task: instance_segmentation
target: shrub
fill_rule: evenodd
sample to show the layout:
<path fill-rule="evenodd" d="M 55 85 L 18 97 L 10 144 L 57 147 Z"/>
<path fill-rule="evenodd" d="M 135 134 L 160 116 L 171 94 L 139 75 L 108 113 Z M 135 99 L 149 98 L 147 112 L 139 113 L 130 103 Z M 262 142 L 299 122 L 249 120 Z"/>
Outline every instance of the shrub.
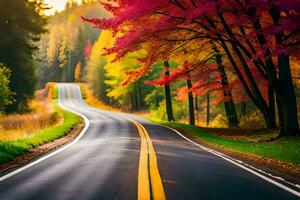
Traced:
<path fill-rule="evenodd" d="M 13 103 L 13 94 L 10 89 L 9 86 L 10 81 L 9 80 L 11 72 L 9 69 L 2 64 L 0 62 L 0 114 L 3 114 L 6 107 L 7 106 Z"/>
<path fill-rule="evenodd" d="M 254 129 L 266 128 L 265 121 L 264 123 L 264 118 L 263 118 L 261 113 L 257 110 L 250 113 L 245 116 L 241 116 L 239 120 L 240 120 L 240 126 L 241 128 Z"/>

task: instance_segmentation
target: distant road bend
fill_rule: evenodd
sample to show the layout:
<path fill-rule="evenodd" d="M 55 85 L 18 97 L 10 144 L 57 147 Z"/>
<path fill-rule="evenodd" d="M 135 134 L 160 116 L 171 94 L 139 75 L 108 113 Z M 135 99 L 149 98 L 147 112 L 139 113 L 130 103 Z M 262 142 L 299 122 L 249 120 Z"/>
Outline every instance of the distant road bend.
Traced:
<path fill-rule="evenodd" d="M 76 140 L 59 149 L 44 156 L 39 159 L 0 178 L 0 200 L 7 200 L 22 199 L 55 200 L 65 199 L 69 200 L 110 199 L 177 200 L 208 200 L 212 199 L 245 200 L 253 200 L 266 199 L 275 200 L 300 199 L 299 186 L 294 186 L 256 170 L 216 152 L 191 142 L 181 136 L 176 132 L 168 128 L 156 125 L 133 115 L 112 112 L 96 109 L 87 105 L 82 99 L 79 87 L 73 84 L 59 84 L 59 98 L 60 106 L 84 117 L 86 122 L 86 127 Z"/>

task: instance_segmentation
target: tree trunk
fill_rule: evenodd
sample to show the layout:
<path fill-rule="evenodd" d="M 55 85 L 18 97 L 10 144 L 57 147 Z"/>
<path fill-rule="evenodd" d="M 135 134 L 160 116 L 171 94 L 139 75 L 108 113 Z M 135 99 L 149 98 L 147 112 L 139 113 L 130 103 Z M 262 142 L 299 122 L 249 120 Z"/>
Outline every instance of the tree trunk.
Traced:
<path fill-rule="evenodd" d="M 136 108 L 135 103 L 135 96 L 133 92 L 131 92 L 130 95 L 131 99 L 130 97 L 131 101 L 131 109 L 133 112 Z"/>
<path fill-rule="evenodd" d="M 221 83 L 224 89 L 224 91 L 223 93 L 225 98 L 228 98 L 229 100 L 225 102 L 224 103 L 225 110 L 228 122 L 228 124 L 230 127 L 234 127 L 238 126 L 239 122 L 235 106 L 234 102 L 232 97 L 231 90 L 228 89 L 229 87 L 228 79 L 225 71 L 224 66 L 220 65 L 222 64 L 222 57 L 217 51 L 216 60 L 216 61 L 218 65 L 218 70 L 221 75 L 222 78 Z"/>
<path fill-rule="evenodd" d="M 190 125 L 195 125 L 195 121 L 194 108 L 194 103 L 193 96 L 192 92 L 189 92 L 188 95 L 189 112 L 189 121 Z M 189 79 L 186 80 L 188 89 L 191 89 L 192 87 L 192 81 Z"/>
<path fill-rule="evenodd" d="M 248 85 L 248 83 L 236 62 L 229 48 L 220 33 L 217 33 L 217 36 L 221 43 L 221 45 L 225 52 L 236 74 L 243 85 L 246 92 L 249 97 L 258 108 L 263 114 L 265 120 L 268 127 L 271 127 L 273 123 L 270 123 L 269 115 L 267 114 L 266 114 L 268 110 L 267 104 L 262 97 L 262 96 L 257 88 L 257 85 L 255 88 L 255 84 L 253 85 L 254 82 L 252 80 L 250 85 Z M 207 17 L 206 19 L 207 21 L 213 29 L 216 29 L 217 27 L 213 20 L 212 20 Z M 222 15 L 219 16 L 224 26 L 227 30 L 230 29 Z M 237 49 L 240 59 L 242 56 L 235 44 L 231 43 L 234 48 L 235 46 L 235 52 Z M 247 73 L 246 76 L 247 74 L 247 79 L 253 79 L 253 77 L 251 77 L 251 73 Z M 201 26 L 204 28 L 208 31 L 212 30 L 206 26 Z M 248 67 L 248 65 L 244 66 L 245 62 L 243 62 L 243 68 Z M 232 35 L 231 30 L 227 31 Z M 249 74 L 250 76 L 249 78 L 248 76 Z"/>
<path fill-rule="evenodd" d="M 278 66 L 279 70 L 278 75 L 278 84 L 276 84 L 276 89 L 275 89 L 277 97 L 276 96 L 279 115 L 280 125 L 280 136 L 299 135 L 299 127 L 297 113 L 297 107 L 295 91 L 293 83 L 292 78 L 290 67 L 290 59 L 289 55 L 283 54 L 278 55 Z M 279 10 L 275 7 L 270 9 L 270 13 L 272 16 L 273 22 L 275 26 L 278 26 L 280 22 L 281 14 Z M 284 42 L 284 32 L 280 32 L 275 35 L 277 46 L 281 46 Z"/>
<path fill-rule="evenodd" d="M 221 35 L 221 34 L 217 33 L 217 36 L 221 43 L 221 45 L 227 55 L 228 58 L 231 64 L 239 79 L 243 85 L 246 92 L 249 97 L 258 108 L 263 115 L 266 123 L 268 127 L 273 127 L 273 129 L 276 125 L 276 121 L 274 121 L 275 117 L 276 116 L 271 116 L 267 113 L 269 112 L 268 105 L 264 99 L 263 98 L 255 82 L 251 73 L 251 71 L 249 74 L 249 67 L 245 60 L 244 59 L 242 54 L 239 50 L 237 46 L 237 45 L 232 42 L 230 42 L 231 45 L 233 49 L 238 56 L 244 69 L 245 69 L 246 79 L 245 77 L 244 76 L 236 62 L 230 50 L 225 41 Z M 235 39 L 234 36 L 225 20 L 222 15 L 219 15 L 219 17 L 226 30 L 230 35 L 231 39 Z M 217 28 L 216 24 L 211 20 L 208 18 L 206 18 L 207 21 L 213 29 Z M 208 27 L 203 27 L 209 31 L 211 31 Z M 251 81 L 250 82 L 249 86 L 246 78 Z"/>
<path fill-rule="evenodd" d="M 195 96 L 195 110 L 198 111 L 199 111 L 198 98 L 199 97 Z"/>
<path fill-rule="evenodd" d="M 235 106 L 232 100 L 231 100 L 224 102 L 225 110 L 227 118 L 229 124 L 227 124 L 231 127 L 237 127 L 239 123 L 239 122 L 236 111 Z"/>
<path fill-rule="evenodd" d="M 68 69 L 67 82 L 74 82 L 75 66 L 72 65 L 72 55 L 73 57 L 72 52 L 70 49 L 71 48 L 68 48 Z"/>
<path fill-rule="evenodd" d="M 195 123 L 197 124 L 199 121 L 199 111 L 198 98 L 199 97 L 195 96 L 195 101 L 194 99 L 195 104 L 196 116 Z"/>
<path fill-rule="evenodd" d="M 138 84 L 134 83 L 134 92 L 135 106 L 135 110 L 138 110 L 139 108 L 139 99 L 137 85 Z"/>
<path fill-rule="evenodd" d="M 234 51 L 239 59 L 243 67 L 246 76 L 249 81 L 249 87 L 248 84 L 245 80 L 242 74 L 238 74 L 239 70 L 238 66 L 234 66 L 235 70 L 236 71 L 245 88 L 247 93 L 251 99 L 254 103 L 259 109 L 263 115 L 268 128 L 275 128 L 276 126 L 276 121 L 275 112 L 273 112 L 272 107 L 269 107 L 267 102 L 264 99 L 262 93 L 261 93 L 254 77 L 243 55 L 236 44 L 232 41 L 230 41 L 231 46 Z M 224 18 L 220 13 L 219 17 L 225 29 L 229 36 L 235 39 L 235 37 L 227 23 Z M 220 41 L 224 44 L 225 42 Z M 227 45 L 225 43 L 226 47 L 227 49 Z M 229 54 L 226 51 L 227 55 Z M 232 60 L 234 60 L 233 58 L 232 56 Z"/>
<path fill-rule="evenodd" d="M 139 80 L 137 81 L 138 87 L 138 95 L 139 103 L 139 107 L 143 107 L 144 106 L 143 103 L 142 93 L 141 80 Z"/>
<path fill-rule="evenodd" d="M 168 120 L 169 121 L 175 121 L 173 114 L 172 105 L 171 93 L 170 89 L 170 85 L 168 84 L 166 85 L 165 86 L 165 95 L 166 105 L 166 109 Z M 169 76 L 170 75 L 169 68 L 169 63 L 168 61 L 164 61 L 165 72 L 165 76 Z"/>
<path fill-rule="evenodd" d="M 206 122 L 207 128 L 209 126 L 210 116 L 210 96 L 209 92 L 207 92 L 206 99 L 207 108 L 206 111 Z"/>
<path fill-rule="evenodd" d="M 291 74 L 290 67 L 289 56 L 287 55 L 279 55 L 278 58 L 279 72 L 278 97 L 279 104 L 278 104 L 282 117 L 281 121 L 282 119 L 280 130 L 280 134 L 281 136 L 292 135 L 299 135 L 299 128 L 297 114 L 297 106 L 295 92 Z"/>
<path fill-rule="evenodd" d="M 276 95 L 277 103 L 281 102 L 280 101 L 277 96 L 277 90 L 276 85 L 278 82 L 276 68 L 274 64 L 272 59 L 270 50 L 266 48 L 264 57 L 266 58 L 265 65 L 266 77 L 268 80 L 268 111 L 271 119 L 269 125 L 268 123 L 268 127 L 273 128 L 277 126 L 276 121 L 276 119 L 275 114 L 276 116 L 275 107 L 275 97 Z M 253 26 L 257 31 L 261 31 L 262 27 L 260 21 L 256 16 L 256 10 L 255 8 L 252 8 L 248 9 L 248 15 L 252 18 L 256 18 L 253 22 Z M 267 41 L 264 35 L 260 34 L 258 34 L 257 39 L 259 43 L 261 48 L 264 48 L 265 45 L 267 45 Z M 281 120 L 282 118 L 282 112 L 280 107 L 278 110 L 279 119 Z M 252 46 L 253 50 L 253 53 L 256 54 L 256 52 Z"/>
<path fill-rule="evenodd" d="M 268 129 L 272 129 L 276 128 L 276 116 L 274 115 L 272 110 L 270 109 L 266 109 L 268 110 L 260 110 L 263 115 L 264 119 L 265 119 L 266 123 Z"/>

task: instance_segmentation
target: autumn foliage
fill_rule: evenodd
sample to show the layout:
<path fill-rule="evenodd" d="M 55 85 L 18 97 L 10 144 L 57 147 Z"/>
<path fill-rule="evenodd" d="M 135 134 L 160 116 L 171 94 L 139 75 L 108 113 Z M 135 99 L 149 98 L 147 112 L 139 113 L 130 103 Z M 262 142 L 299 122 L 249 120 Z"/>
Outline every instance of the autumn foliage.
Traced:
<path fill-rule="evenodd" d="M 208 92 L 216 92 L 216 97 L 220 102 L 235 101 L 243 101 L 246 97 L 255 104 L 262 114 L 268 127 L 272 128 L 276 127 L 276 109 L 278 113 L 279 124 L 282 135 L 295 135 L 299 133 L 295 95 L 290 63 L 291 58 L 299 58 L 300 36 L 300 8 L 299 0 L 284 1 L 280 0 L 245 0 L 241 1 L 233 0 L 149 0 L 145 1 L 135 0 L 115 0 L 101 3 L 112 14 L 111 18 L 102 19 L 94 18 L 83 18 L 84 20 L 93 24 L 95 28 L 111 30 L 116 39 L 113 46 L 106 49 L 104 55 L 114 55 L 113 61 L 118 61 L 129 53 L 144 49 L 147 53 L 139 59 L 142 68 L 126 72 L 130 80 L 135 81 L 140 77 L 146 74 L 157 61 L 173 60 L 180 64 L 168 75 L 147 83 L 151 84 L 162 85 L 168 84 L 181 78 L 192 80 L 194 84 L 189 90 L 185 89 L 181 91 L 191 92 L 195 95 L 202 95 Z M 233 78 L 227 79 L 228 72 Z"/>

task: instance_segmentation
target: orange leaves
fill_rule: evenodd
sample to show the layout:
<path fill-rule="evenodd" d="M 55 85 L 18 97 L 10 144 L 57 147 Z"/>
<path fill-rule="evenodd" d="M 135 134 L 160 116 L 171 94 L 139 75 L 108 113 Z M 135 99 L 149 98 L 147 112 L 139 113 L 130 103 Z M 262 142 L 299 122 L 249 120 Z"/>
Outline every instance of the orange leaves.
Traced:
<path fill-rule="evenodd" d="M 125 72 L 126 77 L 124 81 L 122 83 L 123 86 L 127 86 L 127 85 L 136 81 L 141 78 L 141 77 L 146 75 L 150 68 L 147 66 L 145 66 L 138 69 L 135 69 L 129 70 Z"/>
<path fill-rule="evenodd" d="M 183 101 L 187 99 L 188 95 L 189 91 L 190 92 L 187 86 L 180 88 L 177 90 L 177 94 L 176 99 L 180 101 Z"/>

